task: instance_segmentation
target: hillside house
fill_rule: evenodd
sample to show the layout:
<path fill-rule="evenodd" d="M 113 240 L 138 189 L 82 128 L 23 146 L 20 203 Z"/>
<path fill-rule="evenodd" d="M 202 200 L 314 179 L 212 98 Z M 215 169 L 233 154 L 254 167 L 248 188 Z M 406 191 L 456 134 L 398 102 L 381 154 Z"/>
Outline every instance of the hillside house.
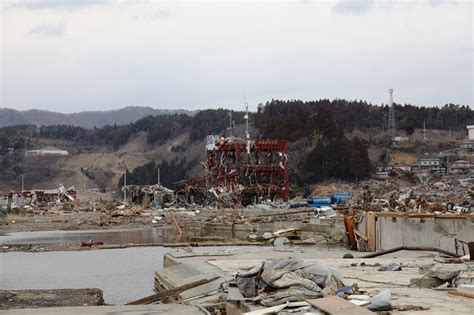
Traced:
<path fill-rule="evenodd" d="M 474 170 L 474 164 L 468 161 L 464 160 L 459 160 L 454 162 L 449 165 L 449 173 L 454 174 L 467 174 Z"/>
<path fill-rule="evenodd" d="M 426 168 L 424 169 L 431 168 L 436 168 L 440 167 L 440 159 L 436 157 L 429 156 L 425 156 L 420 159 L 420 162 L 421 168 Z"/>
<path fill-rule="evenodd" d="M 473 156 L 474 154 L 474 141 L 467 141 L 469 142 L 465 142 L 460 145 L 461 151 L 460 149 L 460 154 L 462 155 L 469 156 Z"/>
<path fill-rule="evenodd" d="M 25 156 L 29 157 L 30 156 L 49 156 L 53 155 L 58 156 L 65 156 L 69 155 L 69 151 L 60 149 L 50 146 L 48 146 L 37 150 L 29 150 L 25 152 Z"/>

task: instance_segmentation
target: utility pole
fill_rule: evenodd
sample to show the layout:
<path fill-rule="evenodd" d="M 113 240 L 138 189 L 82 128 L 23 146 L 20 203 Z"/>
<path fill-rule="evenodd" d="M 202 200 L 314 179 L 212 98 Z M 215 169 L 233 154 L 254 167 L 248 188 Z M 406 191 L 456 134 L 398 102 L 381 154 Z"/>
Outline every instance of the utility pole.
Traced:
<path fill-rule="evenodd" d="M 159 186 L 160 184 L 160 169 L 158 166 L 157 171 L 157 182 Z"/>
<path fill-rule="evenodd" d="M 423 135 L 423 140 L 426 141 L 426 125 L 424 120 Z"/>
<path fill-rule="evenodd" d="M 127 172 L 127 168 L 125 168 L 124 177 L 124 204 L 126 201 L 126 184 L 127 186 L 126 182 Z"/>
<path fill-rule="evenodd" d="M 21 183 L 21 191 L 23 195 L 24 187 L 24 174 L 22 174 L 21 177 L 22 182 Z"/>
<path fill-rule="evenodd" d="M 232 110 L 230 110 L 229 115 L 230 119 L 229 123 L 230 121 L 229 130 L 230 138 L 232 138 L 232 126 L 233 128 L 232 123 Z"/>
<path fill-rule="evenodd" d="M 87 185 L 86 187 L 87 179 L 87 172 L 88 168 L 84 168 L 84 190 L 86 193 Z"/>

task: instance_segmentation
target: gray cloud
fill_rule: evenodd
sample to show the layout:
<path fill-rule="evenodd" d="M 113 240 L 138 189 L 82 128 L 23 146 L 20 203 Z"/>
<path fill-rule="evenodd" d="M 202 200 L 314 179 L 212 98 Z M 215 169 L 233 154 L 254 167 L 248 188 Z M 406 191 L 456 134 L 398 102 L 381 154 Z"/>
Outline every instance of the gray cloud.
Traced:
<path fill-rule="evenodd" d="M 332 8 L 332 12 L 340 14 L 362 14 L 366 13 L 375 6 L 375 1 L 373 0 L 339 0 Z"/>
<path fill-rule="evenodd" d="M 446 0 L 429 0 L 429 5 L 435 7 L 448 3 L 448 1 Z"/>
<path fill-rule="evenodd" d="M 140 15 L 136 15 L 131 18 L 133 22 L 146 21 L 151 21 L 155 20 L 166 19 L 173 15 L 175 13 L 167 9 L 161 9 L 159 10 L 147 13 Z"/>
<path fill-rule="evenodd" d="M 363 8 L 346 7 L 341 13 L 333 13 L 335 1 L 288 2 L 277 4 L 218 4 L 209 2 L 173 4 L 151 1 L 147 4 L 110 0 L 107 5 L 74 10 L 61 9 L 39 10 L 14 9 L 5 16 L 2 66 L 3 84 L 2 106 L 17 108 L 34 107 L 44 109 L 75 111 L 114 108 L 127 105 L 142 105 L 165 108 L 199 108 L 240 105 L 245 91 L 250 105 L 274 98 L 306 100 L 324 98 L 364 99 L 378 104 L 387 102 L 387 87 L 395 88 L 397 103 L 409 103 L 427 106 L 449 103 L 473 104 L 472 2 L 448 0 L 438 7 L 431 6 L 429 1 L 374 1 Z M 170 10 L 171 16 L 163 20 L 168 14 L 159 10 Z M 30 86 L 28 93 L 24 93 L 24 86 Z M 133 22 L 134 15 L 139 22 Z"/>
<path fill-rule="evenodd" d="M 66 25 L 63 21 L 55 24 L 42 24 L 35 27 L 29 30 L 28 34 L 39 35 L 44 35 L 48 36 L 59 37 L 63 35 L 66 29 Z"/>
<path fill-rule="evenodd" d="M 111 1 L 107 0 L 21 0 L 13 2 L 7 2 L 6 7 L 12 9 L 16 8 L 33 10 L 52 9 L 63 9 L 68 10 L 79 9 L 91 6 L 108 4 Z"/>

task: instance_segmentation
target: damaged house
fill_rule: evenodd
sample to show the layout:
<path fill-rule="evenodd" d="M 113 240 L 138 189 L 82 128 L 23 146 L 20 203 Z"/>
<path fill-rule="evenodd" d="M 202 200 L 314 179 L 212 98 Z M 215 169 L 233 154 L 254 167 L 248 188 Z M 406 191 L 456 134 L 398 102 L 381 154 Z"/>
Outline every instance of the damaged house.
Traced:
<path fill-rule="evenodd" d="M 128 196 L 133 204 L 137 204 L 145 207 L 149 207 L 149 206 L 157 208 L 161 207 L 164 205 L 172 203 L 174 199 L 173 196 L 173 191 L 159 184 L 154 185 L 144 186 L 133 185 L 129 185 L 122 187 L 122 191 Z"/>
<path fill-rule="evenodd" d="M 0 193 L 0 206 L 17 206 L 33 204 L 43 204 L 53 202 L 59 202 L 72 201 L 76 200 L 77 194 L 74 186 L 66 189 L 62 186 L 58 187 L 60 188 L 47 190 L 37 189 L 21 191 L 16 191 L 4 192 Z"/>

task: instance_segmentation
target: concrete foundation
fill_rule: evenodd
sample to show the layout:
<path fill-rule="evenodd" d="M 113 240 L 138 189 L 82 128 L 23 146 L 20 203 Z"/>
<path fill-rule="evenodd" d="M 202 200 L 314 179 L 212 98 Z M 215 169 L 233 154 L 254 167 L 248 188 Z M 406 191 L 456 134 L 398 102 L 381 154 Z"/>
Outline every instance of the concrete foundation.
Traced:
<path fill-rule="evenodd" d="M 404 216 L 384 214 L 382 215 L 376 214 L 375 228 L 376 234 L 376 250 L 384 250 L 400 246 L 413 246 L 434 247 L 454 252 L 456 252 L 455 239 L 462 240 L 466 242 L 474 241 L 474 217 L 454 216 Z M 460 254 L 464 254 L 460 246 L 458 250 Z M 467 246 L 464 245 L 466 253 L 468 252 Z"/>
<path fill-rule="evenodd" d="M 125 314 L 129 315 L 134 314 L 165 314 L 188 315 L 202 315 L 207 314 L 196 306 L 181 305 L 179 304 L 156 304 L 154 305 L 120 306 L 101 306 L 69 307 L 60 307 L 37 309 L 24 309 L 0 311 L 0 314 L 25 315 L 61 315 L 65 314 L 76 315 L 86 314 L 91 315 L 98 315 Z"/>

